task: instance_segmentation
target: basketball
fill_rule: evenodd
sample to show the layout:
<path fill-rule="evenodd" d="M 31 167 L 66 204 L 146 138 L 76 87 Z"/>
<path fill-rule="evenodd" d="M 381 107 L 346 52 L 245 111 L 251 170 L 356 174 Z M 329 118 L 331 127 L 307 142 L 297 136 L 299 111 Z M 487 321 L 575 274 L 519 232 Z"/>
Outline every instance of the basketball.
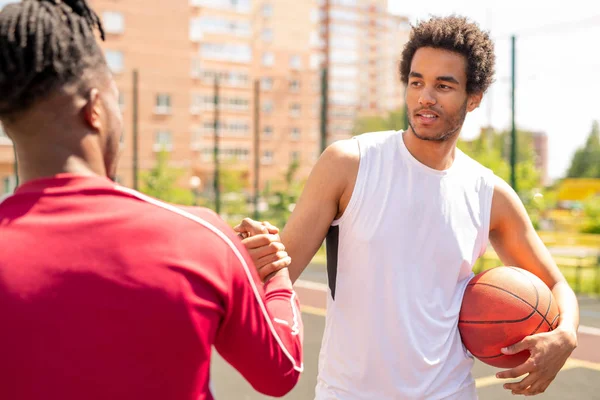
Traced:
<path fill-rule="evenodd" d="M 520 268 L 503 266 L 494 268 L 475 275 L 468 284 L 463 299 L 458 324 L 463 343 L 468 351 L 475 357 L 486 364 L 500 368 L 513 368 L 525 362 L 529 356 L 529 351 L 523 351 L 514 355 L 503 355 L 500 349 L 517 343 L 526 337 L 538 333 L 551 331 L 557 327 L 559 318 L 558 306 L 548 286 L 534 274 Z"/>

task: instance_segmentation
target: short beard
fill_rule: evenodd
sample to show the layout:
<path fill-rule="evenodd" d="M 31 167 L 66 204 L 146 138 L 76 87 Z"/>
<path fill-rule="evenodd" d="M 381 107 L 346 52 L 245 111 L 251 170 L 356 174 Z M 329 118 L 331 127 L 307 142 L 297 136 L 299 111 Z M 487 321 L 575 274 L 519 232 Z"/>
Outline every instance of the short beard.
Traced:
<path fill-rule="evenodd" d="M 412 120 L 412 116 L 409 116 L 408 121 L 409 126 L 414 134 L 418 139 L 426 141 L 443 142 L 450 140 L 459 134 L 467 114 L 467 100 L 466 100 L 460 110 L 458 115 L 450 121 L 450 129 L 442 133 L 436 137 L 429 137 L 421 135 L 417 132 L 413 125 Z"/>

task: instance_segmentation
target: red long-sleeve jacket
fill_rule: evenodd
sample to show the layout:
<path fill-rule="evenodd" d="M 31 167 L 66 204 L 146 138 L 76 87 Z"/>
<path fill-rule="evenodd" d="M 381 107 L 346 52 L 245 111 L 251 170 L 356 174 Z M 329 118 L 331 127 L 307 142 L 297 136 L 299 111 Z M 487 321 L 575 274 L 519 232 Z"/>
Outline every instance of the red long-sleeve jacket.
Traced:
<path fill-rule="evenodd" d="M 201 209 L 192 214 L 118 186 L 105 178 L 60 175 L 26 183 L 0 204 L 0 398 L 28 400 L 121 399 L 213 399 L 208 386 L 212 346 L 260 392 L 272 396 L 284 395 L 294 387 L 302 370 L 302 325 L 298 302 L 288 278 L 279 277 L 263 287 L 245 249 L 232 230 L 210 211 Z"/>

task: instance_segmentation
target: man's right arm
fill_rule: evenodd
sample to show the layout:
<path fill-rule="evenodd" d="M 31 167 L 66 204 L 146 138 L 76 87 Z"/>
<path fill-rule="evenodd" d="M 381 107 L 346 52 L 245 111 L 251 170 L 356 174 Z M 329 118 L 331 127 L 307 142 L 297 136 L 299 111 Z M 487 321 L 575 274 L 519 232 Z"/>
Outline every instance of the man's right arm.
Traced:
<path fill-rule="evenodd" d="M 291 259 L 291 263 L 288 268 L 291 280 L 295 282 L 310 262 L 322 244 L 332 222 L 343 214 L 352 194 L 359 166 L 359 152 L 357 140 L 348 139 L 336 142 L 326 149 L 313 168 L 300 197 L 280 237 L 287 253 Z M 259 267 L 259 273 L 262 280 L 280 268 L 276 263 L 266 264 L 253 256 L 258 253 L 263 260 L 277 259 L 276 253 L 283 250 L 272 244 L 268 245 L 267 241 L 272 241 L 273 235 L 262 235 L 254 237 L 250 236 L 243 241 L 253 258 L 254 263 Z M 246 219 L 241 225 L 235 228 L 239 232 L 247 231 L 251 234 L 261 233 L 258 224 Z"/>

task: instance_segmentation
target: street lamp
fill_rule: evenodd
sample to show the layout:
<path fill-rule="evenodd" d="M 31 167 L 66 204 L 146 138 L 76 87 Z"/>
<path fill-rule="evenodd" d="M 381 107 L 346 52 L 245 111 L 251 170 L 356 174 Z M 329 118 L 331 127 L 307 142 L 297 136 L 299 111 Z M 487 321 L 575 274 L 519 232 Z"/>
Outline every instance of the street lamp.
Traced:
<path fill-rule="evenodd" d="M 197 176 L 191 176 L 189 180 L 189 186 L 191 187 L 194 197 L 194 205 L 198 207 L 199 190 L 201 186 L 202 182 L 201 178 Z"/>

